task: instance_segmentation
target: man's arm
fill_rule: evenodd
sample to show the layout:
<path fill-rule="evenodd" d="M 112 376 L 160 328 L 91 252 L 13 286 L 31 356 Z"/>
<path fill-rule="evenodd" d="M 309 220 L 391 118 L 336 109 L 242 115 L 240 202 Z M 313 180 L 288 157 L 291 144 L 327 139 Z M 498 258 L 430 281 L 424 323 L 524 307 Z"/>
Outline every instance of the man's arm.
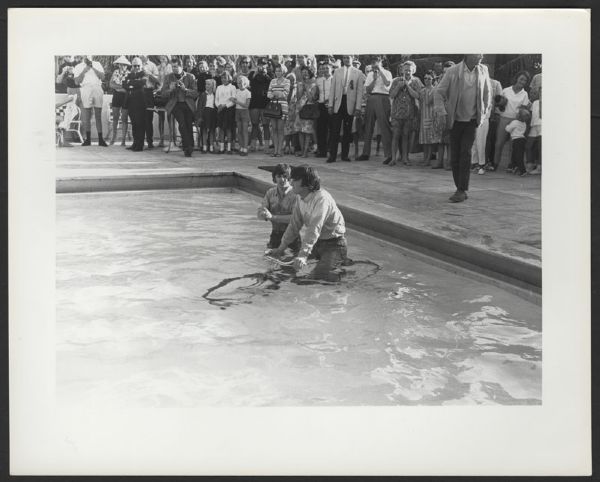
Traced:
<path fill-rule="evenodd" d="M 284 251 L 286 247 L 298 237 L 303 224 L 303 220 L 302 215 L 300 209 L 300 204 L 301 203 L 297 202 L 294 207 L 293 211 L 291 215 L 290 221 L 282 238 L 280 245 L 277 249 L 281 254 Z"/>
<path fill-rule="evenodd" d="M 335 76 L 335 72 L 332 78 L 329 93 L 329 97 L 327 102 L 328 104 L 328 112 L 330 115 L 333 114 L 336 85 L 337 85 Z"/>
<path fill-rule="evenodd" d="M 306 258 L 311 252 L 314 245 L 317 241 L 319 237 L 328 212 L 329 205 L 325 198 L 320 198 L 315 204 L 304 223 L 305 227 L 305 232 L 302 241 L 302 247 L 298 255 L 298 257 Z"/>
<path fill-rule="evenodd" d="M 364 93 L 365 89 L 364 90 L 365 75 L 359 71 L 358 79 L 357 84 L 357 90 L 356 103 L 354 113 L 355 116 L 357 116 L 361 113 L 362 109 L 362 105 Z"/>

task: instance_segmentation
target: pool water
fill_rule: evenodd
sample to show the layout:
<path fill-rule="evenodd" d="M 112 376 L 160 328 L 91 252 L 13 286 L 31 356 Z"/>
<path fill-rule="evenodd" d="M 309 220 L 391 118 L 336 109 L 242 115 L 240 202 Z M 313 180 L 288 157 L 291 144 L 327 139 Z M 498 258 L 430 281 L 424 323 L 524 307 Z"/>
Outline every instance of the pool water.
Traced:
<path fill-rule="evenodd" d="M 349 256 L 357 262 L 340 284 L 299 284 L 290 271 L 263 258 L 270 227 L 255 217 L 259 199 L 243 192 L 208 189 L 57 195 L 56 285 L 57 395 L 61 403 L 99 407 L 294 406 L 496 404 L 541 404 L 542 358 L 541 308 L 497 287 L 450 272 L 412 257 L 410 252 L 349 229 Z"/>

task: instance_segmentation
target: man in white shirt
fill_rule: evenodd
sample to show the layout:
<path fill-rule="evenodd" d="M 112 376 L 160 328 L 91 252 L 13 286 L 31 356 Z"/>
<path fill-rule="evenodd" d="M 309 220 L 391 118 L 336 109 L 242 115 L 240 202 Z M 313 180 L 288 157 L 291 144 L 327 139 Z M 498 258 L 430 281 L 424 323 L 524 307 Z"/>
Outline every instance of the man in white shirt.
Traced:
<path fill-rule="evenodd" d="M 104 70 L 102 65 L 98 61 L 93 61 L 92 56 L 88 55 L 84 57 L 82 62 L 75 66 L 73 72 L 75 83 L 80 86 L 81 100 L 83 108 L 82 123 L 87 137 L 81 146 L 91 146 L 91 123 L 92 107 L 94 110 L 96 127 L 98 134 L 99 146 L 107 147 L 102 135 L 102 121 L 101 119 L 104 93 L 102 87 L 102 80 L 104 77 Z"/>
<path fill-rule="evenodd" d="M 362 155 L 357 160 L 365 161 L 369 159 L 371 148 L 371 142 L 376 121 L 379 126 L 381 133 L 385 157 L 388 164 L 392 160 L 391 139 L 391 129 L 390 120 L 391 106 L 389 96 L 389 92 L 392 80 L 392 76 L 391 72 L 383 68 L 381 56 L 375 56 L 372 60 L 372 70 L 367 76 L 365 82 L 365 89 L 368 95 L 365 112 L 365 139 Z"/>
<path fill-rule="evenodd" d="M 143 70 L 147 76 L 146 85 L 144 89 L 144 95 L 147 107 L 145 115 L 145 129 L 146 141 L 149 149 L 154 148 L 153 139 L 154 91 L 160 84 L 158 67 L 153 62 L 149 60 L 147 55 L 140 55 Z"/>
<path fill-rule="evenodd" d="M 324 62 L 319 65 L 319 76 L 316 80 L 319 96 L 318 102 L 320 114 L 319 118 L 317 120 L 317 157 L 323 158 L 327 156 L 327 151 L 329 128 L 330 119 L 328 111 L 329 101 L 329 95 L 331 88 L 332 75 L 331 72 L 331 65 Z"/>
<path fill-rule="evenodd" d="M 309 257 L 318 259 L 317 265 L 309 277 L 332 282 L 340 280 L 341 272 L 340 268 L 347 260 L 347 244 L 345 236 L 345 221 L 332 196 L 326 191 L 320 187 L 320 178 L 315 168 L 306 165 L 291 168 L 291 183 L 294 191 L 299 197 L 293 209 L 289 224 L 284 233 L 278 248 L 270 251 L 271 256 L 279 257 L 283 255 L 285 250 L 299 235 L 301 229 L 305 226 L 305 231 L 301 239 L 301 248 L 293 263 L 294 269 L 299 270 L 306 265 Z"/>

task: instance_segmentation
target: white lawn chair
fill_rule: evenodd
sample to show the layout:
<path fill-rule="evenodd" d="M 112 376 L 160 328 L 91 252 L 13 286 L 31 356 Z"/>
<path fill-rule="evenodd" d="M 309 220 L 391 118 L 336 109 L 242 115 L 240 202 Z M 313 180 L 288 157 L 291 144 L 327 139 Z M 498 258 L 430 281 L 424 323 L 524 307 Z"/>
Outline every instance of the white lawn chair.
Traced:
<path fill-rule="evenodd" d="M 57 124 L 56 131 L 56 136 L 57 138 L 56 143 L 57 147 L 64 145 L 64 134 L 67 132 L 75 132 L 78 136 L 82 144 L 83 142 L 83 138 L 81 132 L 81 112 L 78 106 L 74 103 L 69 103 L 64 106 L 64 117 L 62 121 Z"/>

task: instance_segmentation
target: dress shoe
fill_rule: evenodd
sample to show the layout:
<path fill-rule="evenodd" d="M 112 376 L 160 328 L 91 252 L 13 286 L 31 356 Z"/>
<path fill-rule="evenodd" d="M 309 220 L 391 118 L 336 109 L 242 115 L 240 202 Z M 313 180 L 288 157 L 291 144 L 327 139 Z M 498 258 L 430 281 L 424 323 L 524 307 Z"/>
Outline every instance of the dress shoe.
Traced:
<path fill-rule="evenodd" d="M 146 148 L 150 149 L 153 149 L 154 147 L 153 143 L 148 143 L 148 147 Z"/>
<path fill-rule="evenodd" d="M 328 163 L 332 163 L 336 162 L 336 159 L 332 157 L 330 157 L 325 161 Z"/>
<path fill-rule="evenodd" d="M 458 190 L 449 198 L 449 202 L 454 203 L 462 202 L 466 200 L 467 196 L 465 192 L 463 191 L 458 191 Z"/>
<path fill-rule="evenodd" d="M 184 153 L 185 157 L 191 157 L 192 155 L 192 150 L 190 149 L 185 149 Z"/>
<path fill-rule="evenodd" d="M 391 159 L 393 158 L 390 157 L 386 158 L 383 162 L 383 164 L 387 165 L 388 164 L 393 160 Z"/>
<path fill-rule="evenodd" d="M 91 141 L 90 139 L 86 139 L 81 145 L 82 146 L 91 146 Z"/>
<path fill-rule="evenodd" d="M 132 150 L 132 151 L 137 152 L 143 151 L 143 147 L 134 147 Z"/>
<path fill-rule="evenodd" d="M 131 145 L 131 146 L 126 147 L 127 150 L 134 150 L 135 146 Z"/>
<path fill-rule="evenodd" d="M 99 141 L 98 145 L 103 147 L 107 147 L 107 145 L 105 141 L 101 136 L 99 139 Z"/>
<path fill-rule="evenodd" d="M 351 162 L 350 158 L 346 157 L 342 157 L 341 160 L 345 162 Z"/>
<path fill-rule="evenodd" d="M 367 161 L 369 160 L 369 156 L 367 155 L 361 154 L 363 155 L 361 155 L 355 160 L 360 161 Z"/>

